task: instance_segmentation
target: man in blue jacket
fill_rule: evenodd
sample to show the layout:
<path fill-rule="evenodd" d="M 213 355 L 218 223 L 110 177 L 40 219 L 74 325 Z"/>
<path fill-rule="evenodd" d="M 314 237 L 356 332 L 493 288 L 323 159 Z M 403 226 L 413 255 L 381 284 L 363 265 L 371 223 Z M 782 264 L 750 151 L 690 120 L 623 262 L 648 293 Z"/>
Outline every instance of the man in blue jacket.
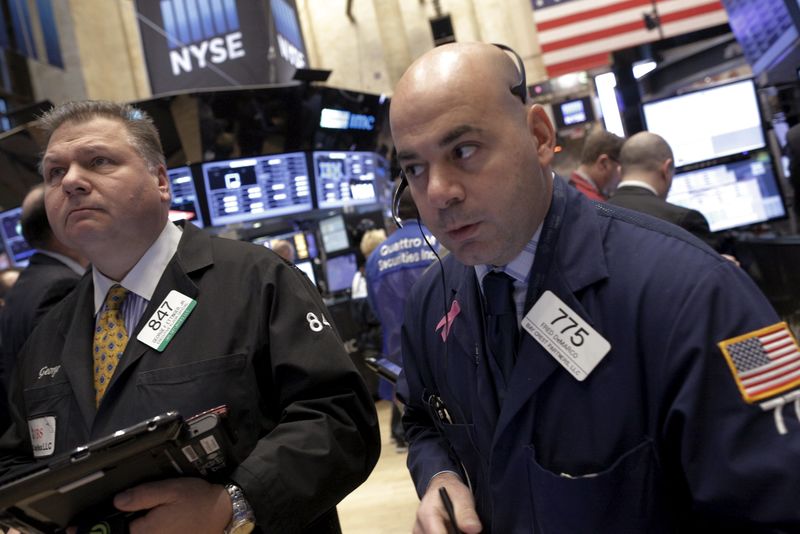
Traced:
<path fill-rule="evenodd" d="M 436 239 L 427 228 L 420 224 L 418 212 L 407 189 L 399 198 L 397 214 L 402 226 L 392 234 L 370 254 L 367 260 L 365 274 L 367 282 L 369 303 L 381 324 L 383 336 L 382 352 L 384 357 L 396 364 L 402 366 L 400 336 L 404 310 L 407 297 L 413 285 L 436 257 L 439 246 Z M 400 418 L 401 414 L 399 409 L 394 403 L 395 393 L 393 385 L 382 379 L 378 387 L 381 398 L 393 401 L 390 431 L 399 451 L 406 449 L 406 442 Z"/>
<path fill-rule="evenodd" d="M 555 132 L 541 105 L 527 105 L 524 76 L 499 47 L 475 42 L 440 46 L 416 61 L 398 82 L 391 106 L 391 126 L 400 164 L 423 221 L 449 252 L 440 269 L 429 269 L 409 296 L 402 337 L 406 408 L 404 420 L 410 445 L 408 464 L 421 500 L 414 532 L 444 532 L 449 519 L 440 489 L 447 490 L 461 532 L 650 533 L 700 531 L 797 532 L 800 524 L 800 444 L 800 422 L 790 404 L 797 402 L 799 352 L 790 332 L 746 275 L 689 233 L 658 220 L 620 208 L 591 203 L 551 173 Z M 510 303 L 513 330 L 509 330 L 504 299 Z"/>

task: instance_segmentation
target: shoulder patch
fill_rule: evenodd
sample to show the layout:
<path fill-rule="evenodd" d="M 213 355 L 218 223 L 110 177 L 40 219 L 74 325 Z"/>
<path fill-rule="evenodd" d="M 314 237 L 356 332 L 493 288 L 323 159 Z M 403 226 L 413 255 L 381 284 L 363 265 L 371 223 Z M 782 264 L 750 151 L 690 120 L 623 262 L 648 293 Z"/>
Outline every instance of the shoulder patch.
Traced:
<path fill-rule="evenodd" d="M 800 349 L 786 322 L 782 322 L 739 336 L 721 341 L 718 345 L 726 359 L 738 387 L 745 401 L 750 404 L 760 401 L 800 386 Z"/>

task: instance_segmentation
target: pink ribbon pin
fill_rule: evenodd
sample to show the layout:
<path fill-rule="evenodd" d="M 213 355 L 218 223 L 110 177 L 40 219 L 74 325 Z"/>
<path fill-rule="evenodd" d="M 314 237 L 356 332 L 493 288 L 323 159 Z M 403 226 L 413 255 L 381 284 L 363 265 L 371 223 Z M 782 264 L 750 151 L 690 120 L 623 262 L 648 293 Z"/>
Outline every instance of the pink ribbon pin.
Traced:
<path fill-rule="evenodd" d="M 443 341 L 446 341 L 455 318 L 461 311 L 459 302 L 457 300 L 453 300 L 450 310 L 440 321 L 436 326 L 435 331 L 442 329 L 441 336 Z"/>

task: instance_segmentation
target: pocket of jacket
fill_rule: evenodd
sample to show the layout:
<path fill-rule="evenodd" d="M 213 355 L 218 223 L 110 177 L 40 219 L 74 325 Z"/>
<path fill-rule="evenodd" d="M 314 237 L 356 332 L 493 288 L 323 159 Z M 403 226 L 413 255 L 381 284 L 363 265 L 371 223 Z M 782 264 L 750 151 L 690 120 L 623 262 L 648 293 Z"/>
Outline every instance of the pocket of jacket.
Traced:
<path fill-rule="evenodd" d="M 58 383 L 32 387 L 23 390 L 25 409 L 28 437 L 35 449 L 43 443 L 47 442 L 47 446 L 36 456 L 49 456 L 67 449 L 71 410 L 74 405 L 71 384 L 66 381 Z M 36 439 L 31 435 L 33 423 L 34 428 L 47 427 L 49 432 L 53 431 L 53 436 L 39 435 Z"/>
<path fill-rule="evenodd" d="M 609 468 L 596 473 L 578 475 L 552 472 L 537 463 L 535 448 L 530 446 L 529 478 L 538 533 L 544 534 L 573 532 L 611 533 L 653 533 L 668 532 L 669 525 L 665 524 L 663 507 L 664 498 L 659 489 L 662 482 L 652 439 L 647 439 L 617 458 Z"/>
<path fill-rule="evenodd" d="M 152 411 L 176 410 L 186 417 L 217 406 L 226 405 L 231 410 L 236 409 L 240 410 L 252 403 L 247 397 L 258 398 L 252 392 L 256 388 L 253 376 L 248 369 L 248 360 L 244 352 L 220 357 L 139 372 L 137 376 L 138 402 Z"/>

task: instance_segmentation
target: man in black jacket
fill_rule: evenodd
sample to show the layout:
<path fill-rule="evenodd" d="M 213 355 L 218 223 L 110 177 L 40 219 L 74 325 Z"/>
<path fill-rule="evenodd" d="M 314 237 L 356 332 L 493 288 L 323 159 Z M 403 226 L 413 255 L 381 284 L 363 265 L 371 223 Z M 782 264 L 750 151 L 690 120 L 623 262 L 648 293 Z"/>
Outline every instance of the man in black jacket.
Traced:
<path fill-rule="evenodd" d="M 83 277 L 73 292 L 46 316 L 23 347 L 11 389 L 13 423 L 0 444 L 0 463 L 42 460 L 166 411 L 175 410 L 186 417 L 225 404 L 228 422 L 236 437 L 231 456 L 238 461 L 224 486 L 188 476 L 136 485 L 112 497 L 118 510 L 145 513 L 129 524 L 130 533 L 237 532 L 339 532 L 335 505 L 364 480 L 378 459 L 380 444 L 375 408 L 362 379 L 351 362 L 315 288 L 303 273 L 265 248 L 238 241 L 212 237 L 189 224 L 181 228 L 168 221 L 170 194 L 163 150 L 152 120 L 142 111 L 128 105 L 105 102 L 71 102 L 47 112 L 39 122 L 47 138 L 41 166 L 48 217 L 56 237 L 81 251 L 92 263 L 92 274 Z"/>
<path fill-rule="evenodd" d="M 72 290 L 86 270 L 88 261 L 75 250 L 65 245 L 54 236 L 47 219 L 44 202 L 44 187 L 40 185 L 30 190 L 23 201 L 20 222 L 22 234 L 28 244 L 36 250 L 14 286 L 9 290 L 0 320 L 0 353 L 2 357 L 2 374 L 3 386 L 7 388 L 19 352 L 28 337 L 43 316 Z"/>
<path fill-rule="evenodd" d="M 714 248 L 718 247 L 717 238 L 711 233 L 708 222 L 701 212 L 666 202 L 666 198 L 672 183 L 675 167 L 671 148 L 663 138 L 650 132 L 640 132 L 630 137 L 624 144 L 620 152 L 620 160 L 622 168 L 622 179 L 617 189 L 610 199 L 609 203 L 645 213 L 672 223 L 681 227 L 698 237 Z"/>

